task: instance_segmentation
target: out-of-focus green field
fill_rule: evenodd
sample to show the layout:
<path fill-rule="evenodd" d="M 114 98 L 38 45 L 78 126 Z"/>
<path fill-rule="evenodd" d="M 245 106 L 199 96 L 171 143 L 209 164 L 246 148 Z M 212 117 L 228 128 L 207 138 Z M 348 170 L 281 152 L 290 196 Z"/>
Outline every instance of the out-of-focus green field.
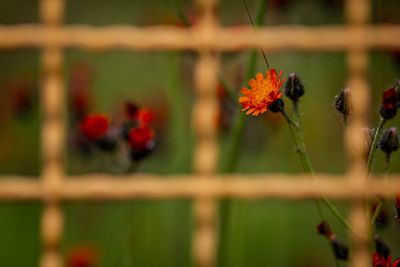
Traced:
<path fill-rule="evenodd" d="M 91 89 L 95 112 L 116 113 L 124 101 L 131 100 L 155 110 L 159 116 L 158 149 L 140 165 L 139 171 L 163 174 L 191 172 L 191 146 L 194 139 L 190 123 L 191 107 L 194 91 L 191 78 L 194 56 L 187 52 L 133 52 L 124 50 L 102 51 L 69 50 L 65 52 L 64 76 L 69 77 L 72 66 L 79 62 L 85 62 L 93 68 L 95 78 Z M 65 213 L 65 231 L 62 249 L 66 252 L 72 247 L 83 244 L 93 245 L 100 253 L 100 267 L 180 267 L 191 266 L 191 235 L 192 227 L 191 200 L 154 201 L 138 200 L 127 202 L 89 202 L 67 203 L 63 206 Z M 328 244 L 316 234 L 315 226 L 319 221 L 313 201 L 292 202 L 283 200 L 269 200 L 249 201 L 234 200 L 233 204 L 226 267 L 297 266 L 335 266 Z M 333 105 L 335 96 L 346 84 L 346 60 L 344 51 L 331 53 L 287 51 L 268 55 L 270 64 L 284 73 L 297 72 L 305 84 L 306 94 L 300 102 L 306 141 L 315 168 L 318 172 L 343 173 L 346 169 L 346 157 L 343 141 L 344 126 Z M 38 175 L 40 168 L 39 132 L 40 124 L 37 90 L 38 90 L 40 51 L 35 49 L 0 50 L 0 174 Z M 244 173 L 284 172 L 289 173 L 302 172 L 287 126 L 280 117 L 269 114 L 258 118 L 249 118 L 237 171 Z M 134 1 L 124 0 L 111 1 L 101 0 L 67 0 L 65 21 L 69 24 L 86 24 L 99 25 L 118 24 L 151 25 L 164 23 L 173 24 L 179 22 L 171 1 L 163 0 Z M 40 203 L 7 203 L 0 203 L 0 266 L 20 267 L 37 266 L 40 250 Z M 288 6 L 283 8 L 278 5 L 284 1 L 269 1 L 277 4 L 268 6 L 265 24 L 303 24 L 312 25 L 344 23 L 342 1 L 315 0 L 289 1 Z M 400 75 L 400 65 L 391 52 L 371 51 L 369 77 L 373 100 L 370 119 L 372 126 L 378 121 L 377 112 L 382 90 L 391 85 Z M 0 0 L 0 24 L 30 23 L 39 22 L 37 1 L 11 0 Z M 33 106 L 25 116 L 13 116 L 9 106 L 11 94 L 4 86 L 9 80 L 25 79 L 33 82 Z M 106 159 L 85 157 L 68 148 L 66 163 L 70 174 L 101 172 L 117 173 Z M 240 0 L 222 0 L 220 5 L 221 23 L 230 26 L 249 22 Z M 241 85 L 237 81 L 248 55 L 246 51 L 242 53 L 221 55 L 222 72 L 239 90 Z M 397 0 L 374 0 L 374 22 L 399 22 L 400 5 Z M 329 218 L 341 241 L 347 241 L 346 230 L 333 218 Z M 400 152 L 393 156 L 392 173 L 400 170 Z M 384 157 L 379 153 L 375 170 L 383 170 Z M 189 15 L 195 13 L 191 1 L 185 1 L 184 6 Z M 221 131 L 220 140 L 222 152 L 229 131 Z M 265 64 L 259 56 L 257 70 L 265 72 Z M 396 118 L 387 125 L 399 126 L 400 119 Z M 399 248 L 399 240 L 392 239 L 393 248 Z M 346 213 L 346 203 L 341 202 L 337 205 Z M 256 1 L 248 0 L 249 7 L 254 7 Z M 400 251 L 394 251 L 395 257 Z"/>

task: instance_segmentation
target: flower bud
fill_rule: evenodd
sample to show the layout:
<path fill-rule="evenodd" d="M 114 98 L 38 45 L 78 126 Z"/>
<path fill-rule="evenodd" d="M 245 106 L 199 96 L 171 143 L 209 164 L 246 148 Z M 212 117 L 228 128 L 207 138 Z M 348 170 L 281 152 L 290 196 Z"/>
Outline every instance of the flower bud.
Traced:
<path fill-rule="evenodd" d="M 271 103 L 268 107 L 269 110 L 274 113 L 281 112 L 284 110 L 284 101 L 281 99 L 277 99 L 277 100 Z"/>
<path fill-rule="evenodd" d="M 380 140 L 379 146 L 382 151 L 389 155 L 393 152 L 398 150 L 399 148 L 399 135 L 397 129 L 398 128 L 393 127 L 391 128 L 389 128 L 382 136 Z"/>
<path fill-rule="evenodd" d="M 349 252 L 349 250 L 347 246 L 339 242 L 339 241 L 335 239 L 331 241 L 331 242 L 335 257 L 339 260 L 348 260 Z"/>
<path fill-rule="evenodd" d="M 391 87 L 383 92 L 382 102 L 381 105 L 380 110 L 380 114 L 383 119 L 391 119 L 395 117 L 397 113 L 398 103 L 398 93 L 394 87 Z"/>
<path fill-rule="evenodd" d="M 298 101 L 299 98 L 304 95 L 304 87 L 301 81 L 297 75 L 295 74 L 297 73 L 293 73 L 289 74 L 287 82 L 283 91 L 286 96 L 293 101 Z"/>
<path fill-rule="evenodd" d="M 125 115 L 130 119 L 136 119 L 137 114 L 139 111 L 139 107 L 134 103 L 129 101 L 125 103 L 124 106 Z"/>
<path fill-rule="evenodd" d="M 317 230 L 318 234 L 327 237 L 329 239 L 334 236 L 334 235 L 329 225 L 326 221 L 323 221 L 317 225 Z"/>
<path fill-rule="evenodd" d="M 347 121 L 348 116 L 351 115 L 352 110 L 351 99 L 350 89 L 348 88 L 344 88 L 335 98 L 335 107 L 337 111 L 343 115 L 344 121 Z"/>

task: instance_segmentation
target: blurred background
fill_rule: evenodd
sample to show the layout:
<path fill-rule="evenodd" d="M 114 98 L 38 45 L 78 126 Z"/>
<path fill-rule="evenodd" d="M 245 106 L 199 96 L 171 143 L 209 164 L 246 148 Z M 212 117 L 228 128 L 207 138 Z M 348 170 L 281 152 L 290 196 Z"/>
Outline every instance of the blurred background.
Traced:
<path fill-rule="evenodd" d="M 66 49 L 64 71 L 67 96 L 68 135 L 67 168 L 70 175 L 99 172 L 121 174 L 127 171 L 124 151 L 112 156 L 88 145 L 79 136 L 79 125 L 82 114 L 98 113 L 107 114 L 111 120 L 111 127 L 117 127 L 124 118 L 128 101 L 151 112 L 156 148 L 128 171 L 150 172 L 162 174 L 191 173 L 191 151 L 194 138 L 190 122 L 192 101 L 194 96 L 192 73 L 196 56 L 190 52 L 133 52 L 125 50 L 91 51 Z M 138 200 L 122 202 L 81 202 L 65 204 L 65 232 L 62 249 L 68 257 L 89 258 L 100 267 L 127 266 L 148 267 L 166 267 L 191 266 L 191 239 L 192 225 L 191 202 L 183 200 L 158 201 Z M 316 232 L 315 227 L 319 220 L 314 204 L 310 201 L 295 202 L 274 200 L 250 201 L 233 200 L 225 265 L 230 267 L 267 266 L 335 266 L 329 246 Z M 271 66 L 283 70 L 284 76 L 294 71 L 301 77 L 307 92 L 300 102 L 306 141 L 316 172 L 343 173 L 346 169 L 346 157 L 343 141 L 344 123 L 334 108 L 334 99 L 346 82 L 345 52 L 330 53 L 287 51 L 268 55 Z M 14 174 L 32 177 L 40 174 L 40 114 L 39 109 L 40 51 L 36 49 L 0 50 L 0 175 Z M 144 26 L 163 24 L 185 26 L 176 9 L 185 13 L 190 23 L 197 23 L 193 1 L 187 1 L 151 0 L 144 1 L 66 0 L 65 23 L 94 25 L 125 24 Z M 302 170 L 287 127 L 281 116 L 268 113 L 260 117 L 248 119 L 237 171 L 243 173 L 271 173 L 275 172 L 296 173 Z M 40 203 L 0 203 L 0 266 L 37 266 L 40 249 Z M 293 24 L 312 25 L 343 24 L 345 20 L 343 14 L 344 0 L 268 0 L 264 24 L 269 25 Z M 371 51 L 368 77 L 373 98 L 370 116 L 371 126 L 376 125 L 382 91 L 393 85 L 396 78 L 400 78 L 400 51 Z M 39 23 L 38 0 L 0 0 L 0 24 Z M 221 72 L 233 89 L 239 90 L 244 83 L 244 67 L 250 51 L 238 53 L 225 53 L 221 55 Z M 220 24 L 232 27 L 248 23 L 248 18 L 240 0 L 220 0 Z M 400 23 L 400 4 L 398 0 L 373 0 L 373 23 Z M 218 88 L 222 108 L 218 121 L 220 143 L 222 152 L 230 131 L 234 107 L 222 89 Z M 343 243 L 347 240 L 346 231 L 339 223 L 331 223 Z M 393 156 L 391 172 L 400 171 L 400 152 Z M 379 172 L 384 168 L 384 155 L 379 153 L 375 169 Z M 258 56 L 257 71 L 265 72 L 265 62 Z M 389 241 L 397 250 L 396 254 L 400 245 L 398 237 L 392 236 Z M 255 0 L 246 0 L 254 15 Z M 398 117 L 386 126 L 398 126 L 400 121 Z M 342 211 L 346 212 L 347 203 L 337 203 Z"/>

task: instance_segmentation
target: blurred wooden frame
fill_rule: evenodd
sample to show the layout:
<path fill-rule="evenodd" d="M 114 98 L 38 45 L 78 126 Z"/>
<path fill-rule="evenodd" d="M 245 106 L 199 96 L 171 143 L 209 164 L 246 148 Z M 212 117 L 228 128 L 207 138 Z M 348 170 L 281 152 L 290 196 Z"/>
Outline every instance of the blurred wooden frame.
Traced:
<path fill-rule="evenodd" d="M 368 108 L 369 95 L 366 76 L 368 64 L 368 53 L 370 49 L 400 48 L 400 25 L 368 25 L 371 4 L 369 0 L 346 0 L 346 16 L 348 23 L 344 25 L 311 27 L 297 26 L 265 27 L 255 30 L 250 27 L 242 27 L 238 35 L 238 29 L 218 27 L 216 12 L 217 0 L 197 0 L 200 17 L 198 25 L 190 29 L 167 26 L 142 27 L 124 26 L 93 27 L 84 25 L 74 26 L 62 26 L 65 0 L 40 0 L 43 25 L 0 26 L 0 48 L 37 47 L 43 50 L 42 62 L 43 80 L 41 91 L 41 103 L 43 119 L 41 130 L 43 167 L 40 180 L 12 176 L 2 177 L 0 181 L 0 201 L 42 201 L 44 205 L 42 217 L 42 232 L 43 252 L 39 266 L 44 267 L 59 267 L 63 265 L 60 247 L 63 231 L 63 213 L 59 202 L 85 199 L 108 200 L 146 198 L 188 198 L 194 200 L 194 215 L 196 223 L 193 238 L 193 258 L 197 267 L 215 267 L 217 236 L 217 211 L 215 201 L 219 198 L 271 198 L 294 199 L 311 198 L 323 195 L 330 198 L 349 200 L 351 204 L 350 221 L 358 236 L 351 235 L 352 247 L 351 266 L 358 267 L 370 266 L 370 257 L 365 240 L 369 230 L 368 218 L 364 213 L 364 199 L 377 195 L 392 196 L 400 189 L 400 176 L 393 176 L 387 184 L 378 179 L 366 179 L 366 170 L 362 155 L 364 141 L 358 130 L 367 124 L 365 118 Z M 315 181 L 304 175 L 267 174 L 263 175 L 216 175 L 218 152 L 216 137 L 217 131 L 214 121 L 218 108 L 215 92 L 218 67 L 218 56 L 215 52 L 247 49 L 262 47 L 268 52 L 289 49 L 319 51 L 347 51 L 348 84 L 358 102 L 354 102 L 354 114 L 345 135 L 351 160 L 347 175 L 340 177 L 320 173 Z M 189 49 L 197 51 L 200 55 L 196 68 L 195 76 L 197 97 L 194 105 L 192 122 L 197 135 L 193 162 L 195 175 L 173 175 L 160 177 L 152 174 L 137 174 L 120 179 L 102 174 L 73 177 L 69 179 L 65 172 L 63 157 L 65 149 L 64 80 L 62 76 L 63 50 L 69 47 L 88 49 L 109 49 L 122 48 L 134 50 L 178 50 Z"/>

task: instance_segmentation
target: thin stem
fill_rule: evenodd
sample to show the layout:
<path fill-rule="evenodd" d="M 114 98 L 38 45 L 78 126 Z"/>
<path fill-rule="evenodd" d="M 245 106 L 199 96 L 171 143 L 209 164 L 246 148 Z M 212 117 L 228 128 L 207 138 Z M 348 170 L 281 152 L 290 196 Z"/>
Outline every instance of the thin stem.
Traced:
<path fill-rule="evenodd" d="M 310 174 L 315 180 L 316 178 L 312 164 L 306 148 L 305 140 L 301 122 L 300 117 L 300 113 L 298 107 L 298 102 L 293 103 L 294 108 L 294 112 L 297 118 L 298 123 L 297 134 L 298 138 L 294 138 L 294 142 L 295 141 L 298 148 L 298 153 L 300 158 L 303 165 L 303 168 L 305 172 Z M 354 233 L 356 233 L 352 227 L 345 218 L 340 212 L 325 196 L 321 196 L 322 201 L 336 218 L 347 228 Z M 289 120 L 284 116 L 288 123 L 291 129 L 291 124 Z M 317 204 L 318 209 L 319 204 L 316 198 L 315 201 Z"/>
<path fill-rule="evenodd" d="M 313 172 L 312 167 L 311 168 L 307 167 L 307 162 L 303 156 L 302 158 L 301 148 L 299 148 L 299 143 L 296 137 L 296 135 L 293 129 L 294 125 L 298 129 L 299 125 L 297 124 L 293 124 L 293 122 L 287 114 L 283 110 L 282 114 L 286 120 L 292 137 L 294 141 L 296 146 L 296 150 L 299 155 L 301 163 L 305 172 L 309 171 Z M 321 221 L 326 221 L 325 218 L 322 208 L 317 198 L 313 198 L 313 201 L 315 205 Z M 334 254 L 333 256 L 336 267 L 339 267 L 340 265 L 338 260 Z M 341 217 L 342 217 L 340 213 L 337 214 Z"/>
<path fill-rule="evenodd" d="M 384 202 L 384 198 L 378 196 L 379 202 L 372 216 L 371 221 L 371 228 L 372 230 L 378 217 L 383 207 Z M 384 173 L 385 177 L 384 179 L 384 183 L 386 184 L 388 180 L 388 175 L 390 167 L 391 161 L 391 154 L 389 153 L 387 154 L 386 155 L 386 159 Z"/>
<path fill-rule="evenodd" d="M 221 166 L 220 168 L 221 172 L 232 172 L 235 170 L 239 157 L 243 132 L 245 124 L 245 115 L 237 111 L 234 115 L 234 119 L 232 128 L 231 133 L 227 142 L 225 149 L 225 153 L 222 153 L 227 157 L 222 159 Z M 245 77 L 246 81 L 251 79 L 255 73 L 257 62 L 257 50 L 252 50 L 248 59 L 246 66 L 246 70 Z M 255 25 L 261 25 L 263 21 L 263 17 L 265 13 L 266 5 L 267 1 L 263 0 L 259 0 L 258 3 L 257 14 L 256 18 Z"/>
<path fill-rule="evenodd" d="M 189 18 L 188 18 L 183 10 L 182 6 L 182 2 L 178 0 L 174 0 L 172 3 L 172 4 L 174 7 L 176 14 L 179 18 L 185 27 L 190 27 L 191 25 Z"/>
<path fill-rule="evenodd" d="M 228 97 L 231 102 L 236 103 L 237 99 L 235 91 L 233 88 L 233 87 L 225 78 L 221 72 L 218 77 L 219 77 L 219 81 L 222 86 L 222 88 L 224 92 Z"/>
<path fill-rule="evenodd" d="M 374 159 L 377 148 L 377 143 L 381 133 L 381 131 L 386 121 L 385 119 L 381 118 L 379 122 L 378 126 L 375 132 L 373 139 L 368 156 L 367 167 L 367 174 L 369 174 L 371 172 Z"/>
<path fill-rule="evenodd" d="M 285 117 L 286 121 L 297 129 L 299 130 L 299 124 L 293 121 L 287 114 L 284 110 L 281 112 L 284 117 Z"/>
<path fill-rule="evenodd" d="M 245 0 L 242 0 L 242 2 L 245 8 L 250 21 L 254 29 L 256 28 L 256 25 L 253 20 L 251 13 Z M 264 51 L 262 48 L 259 48 L 260 51 L 266 64 L 268 71 L 270 68 L 270 66 L 268 60 Z M 261 15 L 259 14 L 258 14 L 259 16 Z"/>
<path fill-rule="evenodd" d="M 226 157 L 222 158 L 220 169 L 221 172 L 233 172 L 237 166 L 240 154 L 240 150 L 242 146 L 242 140 L 245 123 L 245 115 L 236 110 L 233 122 L 230 136 L 229 136 L 223 153 Z M 220 206 L 220 224 L 219 228 L 220 232 L 220 239 L 218 253 L 219 253 L 218 258 L 219 262 L 218 266 L 225 267 L 226 263 L 227 248 L 231 217 L 231 201 L 227 200 L 222 200 Z M 245 79 L 248 80 L 254 75 L 257 63 L 257 50 L 252 50 L 247 61 L 246 68 Z M 267 3 L 265 0 L 258 0 L 257 7 L 257 14 L 255 23 L 252 25 L 262 25 Z"/>

